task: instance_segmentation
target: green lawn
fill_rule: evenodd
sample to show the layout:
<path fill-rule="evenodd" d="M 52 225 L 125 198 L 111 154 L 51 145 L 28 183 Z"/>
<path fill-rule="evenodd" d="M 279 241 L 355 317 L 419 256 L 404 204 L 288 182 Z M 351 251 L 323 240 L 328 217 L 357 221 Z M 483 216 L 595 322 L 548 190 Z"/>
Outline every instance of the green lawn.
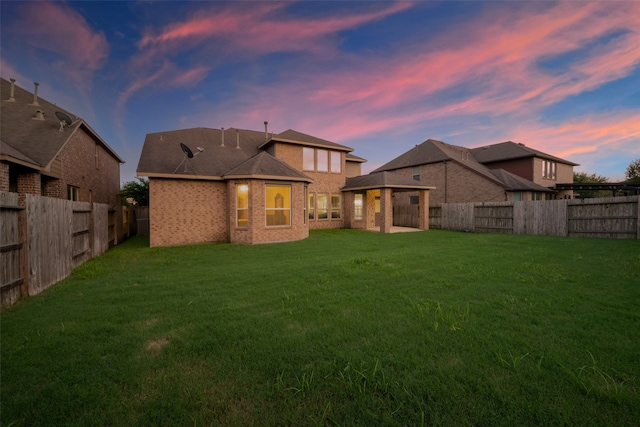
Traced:
<path fill-rule="evenodd" d="M 38 296 L 27 299 L 1 314 L 1 426 L 71 425 L 155 425 L 195 426 L 212 425 L 444 425 L 620 426 L 637 425 L 640 419 L 640 241 L 495 235 L 436 231 L 388 235 L 351 230 L 314 231 L 307 241 L 257 246 L 218 244 L 148 249 L 148 239 L 134 238 L 76 269 L 71 277 Z"/>

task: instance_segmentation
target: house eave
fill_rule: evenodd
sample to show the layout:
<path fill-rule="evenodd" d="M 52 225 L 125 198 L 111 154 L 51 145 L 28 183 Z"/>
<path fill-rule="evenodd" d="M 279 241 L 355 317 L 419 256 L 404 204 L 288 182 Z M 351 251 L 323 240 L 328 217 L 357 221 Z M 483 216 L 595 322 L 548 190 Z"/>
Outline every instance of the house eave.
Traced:
<path fill-rule="evenodd" d="M 379 189 L 386 188 L 390 188 L 395 190 L 406 191 L 431 190 L 435 190 L 437 188 L 434 186 L 422 186 L 418 185 L 414 186 L 404 185 L 400 185 L 385 184 L 381 185 L 371 185 L 352 187 L 342 187 L 341 191 L 345 192 L 350 191 L 361 191 Z"/>
<path fill-rule="evenodd" d="M 337 151 L 350 152 L 354 151 L 354 149 L 350 147 L 342 146 L 336 146 L 325 144 L 311 142 L 301 141 L 292 140 L 284 138 L 273 137 L 258 147 L 258 148 L 263 149 L 270 144 L 277 142 L 288 143 L 296 145 L 306 146 L 310 147 L 323 148 Z"/>
<path fill-rule="evenodd" d="M 259 174 L 238 174 L 236 175 L 226 175 L 222 178 L 226 180 L 237 179 L 254 179 L 261 180 L 284 181 L 291 181 L 312 183 L 314 182 L 310 178 L 304 177 L 279 176 Z"/>
<path fill-rule="evenodd" d="M 156 178 L 173 179 L 203 180 L 216 181 L 222 181 L 225 179 L 223 177 L 217 176 L 200 175 L 188 174 L 161 173 L 137 171 L 136 175 L 140 177 Z"/>

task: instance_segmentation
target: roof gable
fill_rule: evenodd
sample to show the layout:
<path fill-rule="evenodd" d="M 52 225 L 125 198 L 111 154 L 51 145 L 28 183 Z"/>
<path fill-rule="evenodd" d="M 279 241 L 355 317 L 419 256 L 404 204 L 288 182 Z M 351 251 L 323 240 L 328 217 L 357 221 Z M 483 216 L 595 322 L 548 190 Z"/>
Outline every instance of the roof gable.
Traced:
<path fill-rule="evenodd" d="M 445 143 L 433 139 L 429 139 L 418 145 L 387 163 L 376 169 L 372 172 L 378 172 L 398 169 L 438 162 L 451 159 L 450 155 L 444 152 L 442 148 Z"/>
<path fill-rule="evenodd" d="M 226 173 L 224 179 L 252 178 L 261 179 L 280 179 L 300 181 L 313 182 L 310 178 L 290 166 L 283 161 L 272 156 L 264 151 L 262 151 L 257 154 Z"/>
<path fill-rule="evenodd" d="M 259 147 L 263 149 L 274 142 L 282 142 L 299 145 L 311 146 L 350 152 L 354 150 L 352 148 L 329 141 L 309 135 L 290 129 L 289 129 L 281 133 L 273 135 L 270 139 Z"/>
<path fill-rule="evenodd" d="M 407 177 L 402 176 L 391 172 L 383 171 L 355 177 L 347 178 L 345 186 L 341 189 L 344 191 L 351 191 L 384 188 L 389 188 L 409 190 L 430 189 L 435 189 L 435 187 L 424 184 Z"/>
<path fill-rule="evenodd" d="M 528 147 L 521 143 L 516 143 L 512 141 L 508 141 L 500 143 L 478 147 L 471 150 L 475 158 L 482 163 L 490 163 L 523 158 L 536 157 L 570 165 L 577 166 L 578 164 L 569 161 Z"/>
<path fill-rule="evenodd" d="M 37 98 L 37 106 L 34 102 L 34 95 L 14 84 L 14 101 L 10 100 L 11 83 L 5 79 L 0 79 L 0 93 L 1 105 L 0 116 L 2 133 L 1 135 L 0 154 L 15 160 L 28 163 L 37 168 L 43 168 L 53 161 L 60 151 L 71 138 L 73 134 L 81 129 L 104 147 L 106 151 L 120 163 L 125 163 L 84 121 L 66 110 L 40 97 Z M 73 119 L 72 124 L 60 131 L 60 120 L 55 116 L 55 112 L 63 112 Z M 37 114 L 38 109 L 42 114 Z"/>

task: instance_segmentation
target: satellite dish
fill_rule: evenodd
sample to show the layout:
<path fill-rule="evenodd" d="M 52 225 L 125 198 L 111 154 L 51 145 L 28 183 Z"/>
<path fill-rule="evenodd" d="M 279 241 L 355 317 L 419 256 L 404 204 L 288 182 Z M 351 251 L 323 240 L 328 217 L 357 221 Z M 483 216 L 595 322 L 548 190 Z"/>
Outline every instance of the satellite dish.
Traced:
<path fill-rule="evenodd" d="M 60 129 L 58 130 L 62 131 L 66 126 L 71 126 L 72 122 L 71 118 L 65 113 L 60 111 L 55 111 L 55 116 L 59 119 L 60 123 Z"/>
<path fill-rule="evenodd" d="M 180 143 L 180 146 L 186 157 L 191 158 L 195 157 L 194 156 L 193 152 L 191 150 L 186 144 L 182 143 Z"/>
<path fill-rule="evenodd" d="M 184 143 L 180 143 L 180 147 L 184 154 L 184 157 L 182 161 L 174 171 L 175 174 L 181 166 L 184 165 L 184 173 L 187 173 L 187 168 L 190 167 L 193 171 L 193 166 L 190 165 L 189 159 L 190 159 L 204 151 L 204 148 L 199 146 L 197 148 L 197 152 L 194 154 L 192 150 Z M 195 169 L 194 172 L 195 174 Z"/>

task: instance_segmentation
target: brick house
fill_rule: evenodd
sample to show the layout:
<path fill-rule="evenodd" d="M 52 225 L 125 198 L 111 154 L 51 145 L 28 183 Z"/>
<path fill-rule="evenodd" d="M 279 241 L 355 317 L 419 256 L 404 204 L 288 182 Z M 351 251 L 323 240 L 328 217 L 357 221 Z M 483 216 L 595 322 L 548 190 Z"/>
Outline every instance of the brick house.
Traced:
<path fill-rule="evenodd" d="M 0 191 L 18 192 L 22 204 L 27 194 L 81 201 L 103 203 L 109 205 L 111 221 L 118 225 L 122 224 L 119 194 L 120 184 L 120 164 L 125 163 L 112 148 L 82 119 L 37 95 L 38 84 L 36 82 L 33 94 L 16 85 L 14 80 L 0 79 L 1 118 L 0 151 Z M 71 124 L 65 124 L 59 116 L 71 119 Z M 122 233 L 118 228 L 113 238 L 117 240 Z"/>
<path fill-rule="evenodd" d="M 136 173 L 149 178 L 150 198 L 150 246 L 160 246 L 212 242 L 227 242 L 252 244 L 300 240 L 308 237 L 309 229 L 338 228 L 364 228 L 371 224 L 376 213 L 373 205 L 369 210 L 361 198 L 377 184 L 384 193 L 399 183 L 370 182 L 368 188 L 346 187 L 347 181 L 361 174 L 361 164 L 366 160 L 351 154 L 352 148 L 292 130 L 270 135 L 265 121 L 265 132 L 249 130 L 196 128 L 147 134 Z M 416 190 L 426 186 L 414 182 L 409 182 Z M 380 224 L 390 223 L 390 216 Z M 381 224 L 380 231 L 388 232 Z"/>
<path fill-rule="evenodd" d="M 430 196 L 430 204 L 447 203 L 534 200 L 543 200 L 572 197 L 571 191 L 555 190 L 555 183 L 572 183 L 574 163 L 513 142 L 506 142 L 472 149 L 448 144 L 437 140 L 429 139 L 371 172 L 390 172 L 435 186 Z M 399 197 L 394 200 L 397 204 L 418 204 L 418 196 L 412 193 L 406 193 L 403 197 Z"/>

